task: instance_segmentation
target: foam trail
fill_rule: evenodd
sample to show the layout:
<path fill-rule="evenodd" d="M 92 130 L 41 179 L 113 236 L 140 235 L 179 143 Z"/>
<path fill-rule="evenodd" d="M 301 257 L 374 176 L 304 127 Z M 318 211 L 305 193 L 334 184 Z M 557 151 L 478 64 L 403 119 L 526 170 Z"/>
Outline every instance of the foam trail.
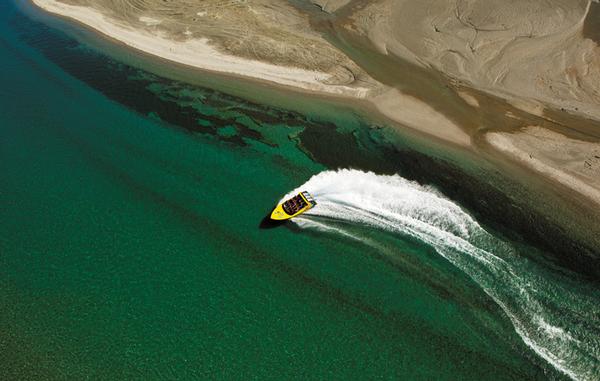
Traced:
<path fill-rule="evenodd" d="M 286 196 L 286 198 L 303 190 L 310 192 L 318 202 L 318 206 L 293 221 L 300 227 L 344 235 L 377 248 L 376 242 L 369 242 L 338 227 L 330 227 L 322 221 L 329 219 L 365 226 L 416 239 L 432 247 L 441 255 L 472 278 L 502 309 L 510 319 L 516 331 L 531 349 L 555 368 L 575 380 L 596 380 L 600 378 L 600 299 L 590 285 L 571 286 L 569 280 L 542 267 L 517 254 L 506 244 L 490 235 L 468 214 L 461 207 L 444 197 L 433 188 L 420 185 L 398 176 L 384 176 L 353 170 L 323 171 Z"/>

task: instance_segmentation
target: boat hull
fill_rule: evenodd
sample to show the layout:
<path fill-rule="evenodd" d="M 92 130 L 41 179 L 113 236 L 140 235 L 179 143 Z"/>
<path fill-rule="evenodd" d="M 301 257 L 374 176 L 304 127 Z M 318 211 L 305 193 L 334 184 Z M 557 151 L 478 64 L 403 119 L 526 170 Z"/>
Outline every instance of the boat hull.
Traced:
<path fill-rule="evenodd" d="M 303 213 L 311 208 L 311 206 L 310 205 L 303 208 L 291 215 L 285 212 L 283 208 L 283 204 L 278 204 L 274 209 L 271 214 L 271 219 L 274 220 L 287 220 L 297 216 Z"/>

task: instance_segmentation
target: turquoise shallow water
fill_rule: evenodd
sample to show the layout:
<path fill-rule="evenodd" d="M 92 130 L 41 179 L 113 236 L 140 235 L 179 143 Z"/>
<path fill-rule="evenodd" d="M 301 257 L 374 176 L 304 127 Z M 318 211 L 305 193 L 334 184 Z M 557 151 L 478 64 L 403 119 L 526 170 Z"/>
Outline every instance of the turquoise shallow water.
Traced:
<path fill-rule="evenodd" d="M 594 378 L 598 373 L 598 296 L 592 283 L 571 273 L 526 259 L 537 250 L 524 243 L 506 243 L 488 233 L 457 204 L 433 188 L 424 189 L 397 176 L 387 177 L 422 156 L 408 154 L 399 161 L 388 159 L 399 152 L 386 148 L 378 131 L 345 110 L 332 110 L 328 119 L 258 104 L 216 91 L 170 80 L 127 65 L 74 40 L 50 22 L 49 26 L 32 20 L 11 3 L 1 3 L 0 8 L 0 174 L 0 357 L 3 379 L 176 379 L 290 379 L 533 379 Z M 272 229 L 258 228 L 262 219 L 279 197 L 304 184 L 323 199 L 322 208 L 298 223 Z M 349 166 L 362 170 L 349 173 L 351 185 L 342 186 L 349 174 L 329 170 Z M 370 201 L 357 207 L 356 198 Z"/>

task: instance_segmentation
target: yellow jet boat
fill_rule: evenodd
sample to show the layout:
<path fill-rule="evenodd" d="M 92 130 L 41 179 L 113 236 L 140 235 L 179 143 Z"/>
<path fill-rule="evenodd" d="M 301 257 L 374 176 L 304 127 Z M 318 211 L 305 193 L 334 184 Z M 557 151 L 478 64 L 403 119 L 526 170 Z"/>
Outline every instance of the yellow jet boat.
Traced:
<path fill-rule="evenodd" d="M 273 220 L 285 220 L 290 219 L 299 215 L 314 207 L 317 203 L 309 193 L 304 191 L 276 206 L 272 212 L 270 218 Z"/>

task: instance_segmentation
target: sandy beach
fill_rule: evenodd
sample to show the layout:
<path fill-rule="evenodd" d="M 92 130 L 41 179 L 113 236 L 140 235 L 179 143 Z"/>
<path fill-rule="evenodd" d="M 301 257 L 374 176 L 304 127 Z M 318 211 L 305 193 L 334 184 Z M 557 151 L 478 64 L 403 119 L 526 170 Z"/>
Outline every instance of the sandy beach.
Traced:
<path fill-rule="evenodd" d="M 533 170 L 543 174 L 569 188 L 574 189 L 600 205 L 600 195 L 598 191 L 600 187 L 600 144 L 572 139 L 560 134 L 538 127 L 533 126 L 516 133 L 503 133 L 497 132 L 486 134 L 486 140 L 496 149 L 516 159 Z"/>
<path fill-rule="evenodd" d="M 329 73 L 267 63 L 226 54 L 219 51 L 209 44 L 207 38 L 194 38 L 183 41 L 178 41 L 166 38 L 164 33 L 134 28 L 121 25 L 111 20 L 98 11 L 90 7 L 72 5 L 52 0 L 32 0 L 35 4 L 47 11 L 76 20 L 114 39 L 131 47 L 165 59 L 197 68 L 222 73 L 234 74 L 287 86 L 313 91 L 362 98 L 370 92 L 368 87 L 338 85 L 331 83 L 333 75 Z M 140 21 L 150 27 L 160 24 L 158 20 L 146 17 L 140 17 Z"/>

